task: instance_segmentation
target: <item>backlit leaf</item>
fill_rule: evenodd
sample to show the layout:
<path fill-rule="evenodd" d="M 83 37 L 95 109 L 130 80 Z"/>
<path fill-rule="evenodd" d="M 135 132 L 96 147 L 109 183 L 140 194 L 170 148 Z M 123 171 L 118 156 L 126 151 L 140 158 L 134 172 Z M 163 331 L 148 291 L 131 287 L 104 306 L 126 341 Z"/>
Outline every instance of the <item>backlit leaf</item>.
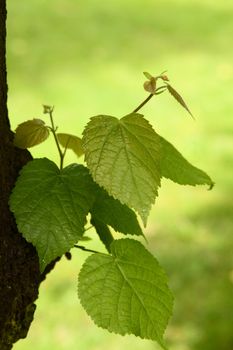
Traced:
<path fill-rule="evenodd" d="M 108 193 L 128 206 L 135 209 L 142 218 L 145 225 L 152 204 L 154 203 L 160 181 L 160 139 L 146 119 L 141 114 L 133 113 L 120 119 L 110 116 L 101 115 L 92 118 L 84 130 L 82 145 L 85 153 L 85 159 L 92 175 L 94 179 L 98 184 L 106 189 Z"/>
<path fill-rule="evenodd" d="M 22 123 L 18 125 L 15 132 L 14 139 L 14 144 L 18 147 L 24 149 L 32 147 L 41 143 L 47 139 L 49 135 L 49 129 L 45 124 L 43 120 L 39 119 L 33 119 Z"/>
<path fill-rule="evenodd" d="M 100 221 L 106 224 L 111 226 L 114 230 L 125 234 L 138 235 L 143 235 L 142 231 L 137 219 L 136 215 L 133 210 L 132 210 L 127 206 L 111 196 L 109 196 L 107 192 L 103 189 L 99 188 L 99 191 L 97 192 L 96 199 L 92 208 L 91 211 L 93 218 L 97 218 Z"/>
<path fill-rule="evenodd" d="M 36 159 L 28 163 L 22 170 L 16 184 L 10 199 L 10 207 L 15 216 L 17 224 L 19 230 L 27 241 L 32 243 L 36 247 L 40 260 L 40 265 L 42 271 L 49 262 L 68 251 L 82 236 L 84 232 L 84 226 L 86 222 L 86 217 L 94 200 L 94 183 L 87 169 L 81 165 L 73 164 L 60 171 L 55 163 L 45 158 L 43 159 Z"/>
<path fill-rule="evenodd" d="M 190 115 L 194 118 L 192 114 L 182 97 L 170 84 L 167 84 L 167 88 L 170 93 L 181 105 L 182 106 L 187 110 Z"/>
<path fill-rule="evenodd" d="M 99 254 L 94 254 L 88 257 L 81 270 L 79 276 L 78 294 L 82 305 L 95 324 L 112 332 L 123 335 L 128 334 L 133 334 L 142 338 L 156 340 L 164 349 L 166 348 L 163 339 L 163 334 L 172 312 L 173 298 L 167 284 L 167 277 L 155 258 L 146 250 L 142 244 L 134 240 L 126 239 L 112 241 L 111 247 L 111 255 Z"/>
<path fill-rule="evenodd" d="M 156 91 L 156 85 L 157 81 L 156 78 L 152 77 L 151 79 L 146 81 L 143 86 L 144 86 L 144 89 L 148 92 L 152 94 L 154 94 Z"/>
<path fill-rule="evenodd" d="M 79 157 L 84 153 L 81 144 L 81 138 L 78 137 L 74 135 L 63 133 L 58 133 L 56 134 L 59 142 L 64 148 L 70 149 Z"/>
<path fill-rule="evenodd" d="M 203 171 L 194 166 L 188 162 L 176 148 L 170 143 L 161 137 L 162 156 L 161 159 L 161 168 L 162 176 L 182 185 L 202 185 L 206 184 L 212 188 L 214 184 L 210 177 Z"/>
<path fill-rule="evenodd" d="M 146 72 L 143 72 L 144 76 L 149 80 L 153 78 L 153 77 L 150 73 Z"/>

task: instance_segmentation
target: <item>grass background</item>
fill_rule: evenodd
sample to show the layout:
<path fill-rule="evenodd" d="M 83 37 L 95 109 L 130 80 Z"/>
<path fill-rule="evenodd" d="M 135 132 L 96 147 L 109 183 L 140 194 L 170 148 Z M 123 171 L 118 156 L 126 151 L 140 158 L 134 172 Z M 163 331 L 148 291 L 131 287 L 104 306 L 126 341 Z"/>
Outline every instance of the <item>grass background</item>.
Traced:
<path fill-rule="evenodd" d="M 30 0 L 10 0 L 8 4 L 8 54 L 9 112 L 13 130 L 21 121 L 42 116 L 42 104 L 55 105 L 55 118 L 60 131 L 80 135 L 89 118 L 94 115 L 103 114 L 122 116 L 133 110 L 146 96 L 142 86 L 144 79 L 142 72 L 146 70 L 156 75 L 166 69 L 173 85 L 181 92 L 196 118 L 195 123 L 184 110 L 167 94 L 154 98 L 142 111 L 159 133 L 170 141 L 195 165 L 208 172 L 217 184 L 210 193 L 204 188 L 181 187 L 168 181 L 163 181 L 159 197 L 151 213 L 146 233 L 149 241 L 149 248 L 158 258 L 168 274 L 175 301 L 174 313 L 166 333 L 166 338 L 171 350 L 233 350 L 233 344 L 233 202 L 232 198 L 233 182 L 233 144 L 232 99 L 233 77 L 233 21 L 233 4 L 231 0 L 216 2 L 209 0 L 115 0 L 109 1 L 85 0 Z M 82 309 L 77 298 L 77 275 L 86 256 L 84 252 L 74 251 L 71 263 L 63 259 L 41 287 L 35 318 L 26 340 L 21 340 L 15 345 L 14 350 L 66 350 L 143 349 L 148 350 L 159 348 L 152 342 L 129 336 L 123 337 L 111 334 L 95 326 Z M 34 157 L 46 156 L 58 162 L 58 157 L 51 139 L 31 150 Z M 72 153 L 67 154 L 67 163 L 78 161 Z M 87 246 L 104 249 L 95 239 Z"/>

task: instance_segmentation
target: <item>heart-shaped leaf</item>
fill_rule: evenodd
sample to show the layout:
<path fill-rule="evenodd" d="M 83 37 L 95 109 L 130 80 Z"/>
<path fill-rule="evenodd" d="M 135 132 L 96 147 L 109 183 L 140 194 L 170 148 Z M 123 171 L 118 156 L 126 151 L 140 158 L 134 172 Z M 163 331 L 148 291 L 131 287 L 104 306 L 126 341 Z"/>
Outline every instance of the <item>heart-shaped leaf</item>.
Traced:
<path fill-rule="evenodd" d="M 41 143 L 47 139 L 49 135 L 49 129 L 45 124 L 43 120 L 39 119 L 32 119 L 34 120 L 29 120 L 18 125 L 15 132 L 14 139 L 14 144 L 18 147 L 24 149 L 32 147 Z"/>
<path fill-rule="evenodd" d="M 112 241 L 111 247 L 111 255 L 99 254 L 94 254 L 88 257 L 81 270 L 79 276 L 78 294 L 82 305 L 86 311 L 97 325 L 110 331 L 116 333 L 123 335 L 128 334 L 133 334 L 142 338 L 150 339 L 158 341 L 163 348 L 166 348 L 163 339 L 163 334 L 172 312 L 173 298 L 171 293 L 167 285 L 167 277 L 155 258 L 146 250 L 142 244 L 134 240 L 126 239 Z"/>
<path fill-rule="evenodd" d="M 85 159 L 92 175 L 94 179 L 98 184 L 106 189 L 108 193 L 128 206 L 135 209 L 142 218 L 145 225 L 152 204 L 154 203 L 160 181 L 160 139 L 146 119 L 141 114 L 133 113 L 120 119 L 110 116 L 106 116 L 102 115 L 93 117 L 84 130 L 82 145 L 85 153 Z"/>
<path fill-rule="evenodd" d="M 49 262 L 68 251 L 83 235 L 86 216 L 93 204 L 94 198 L 95 186 L 87 168 L 81 165 L 73 164 L 60 171 L 55 163 L 45 158 L 43 159 L 36 159 L 28 163 L 22 170 L 16 184 L 10 199 L 10 207 L 15 216 L 18 228 L 28 242 L 30 242 L 36 247 L 40 260 L 40 267 L 42 271 Z"/>

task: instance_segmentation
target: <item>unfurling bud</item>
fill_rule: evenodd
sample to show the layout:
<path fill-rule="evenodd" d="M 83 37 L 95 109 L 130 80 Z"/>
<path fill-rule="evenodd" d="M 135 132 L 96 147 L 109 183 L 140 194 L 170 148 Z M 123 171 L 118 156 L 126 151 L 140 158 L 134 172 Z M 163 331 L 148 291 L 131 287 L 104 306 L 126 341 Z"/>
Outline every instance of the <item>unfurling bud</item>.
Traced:
<path fill-rule="evenodd" d="M 167 75 L 164 75 L 164 74 L 159 77 L 164 81 L 169 81 L 169 77 L 168 79 Z"/>
<path fill-rule="evenodd" d="M 170 80 L 169 79 L 168 76 L 164 74 L 165 72 L 165 71 L 160 74 L 161 75 L 156 76 L 152 76 L 151 74 L 147 72 L 143 72 L 143 73 L 148 80 L 144 84 L 144 89 L 148 92 L 152 94 L 156 94 L 157 86 L 157 80 L 161 79 L 162 80 L 166 82 Z"/>
<path fill-rule="evenodd" d="M 151 76 L 150 80 L 146 81 L 143 86 L 144 86 L 144 89 L 148 92 L 152 94 L 154 94 L 156 91 L 156 78 L 152 77 Z"/>
<path fill-rule="evenodd" d="M 52 112 L 54 108 L 53 106 L 45 105 L 43 105 L 43 112 L 44 114 L 48 114 Z"/>

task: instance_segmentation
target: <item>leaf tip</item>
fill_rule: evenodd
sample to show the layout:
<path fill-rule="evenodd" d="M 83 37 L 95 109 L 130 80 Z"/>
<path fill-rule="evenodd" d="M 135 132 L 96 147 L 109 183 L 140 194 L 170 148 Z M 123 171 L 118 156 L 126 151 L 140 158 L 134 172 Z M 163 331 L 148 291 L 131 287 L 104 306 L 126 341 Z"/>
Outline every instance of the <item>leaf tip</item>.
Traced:
<path fill-rule="evenodd" d="M 143 73 L 146 78 L 150 80 L 152 78 L 153 78 L 151 74 L 145 71 Z"/>
<path fill-rule="evenodd" d="M 213 183 L 212 181 L 209 186 L 208 191 L 212 190 L 215 185 L 214 181 Z"/>
<path fill-rule="evenodd" d="M 182 97 L 171 85 L 167 83 L 167 88 L 169 92 L 183 108 L 187 109 L 186 110 L 194 120 L 195 120 L 195 119 L 193 115 L 185 102 Z"/>

